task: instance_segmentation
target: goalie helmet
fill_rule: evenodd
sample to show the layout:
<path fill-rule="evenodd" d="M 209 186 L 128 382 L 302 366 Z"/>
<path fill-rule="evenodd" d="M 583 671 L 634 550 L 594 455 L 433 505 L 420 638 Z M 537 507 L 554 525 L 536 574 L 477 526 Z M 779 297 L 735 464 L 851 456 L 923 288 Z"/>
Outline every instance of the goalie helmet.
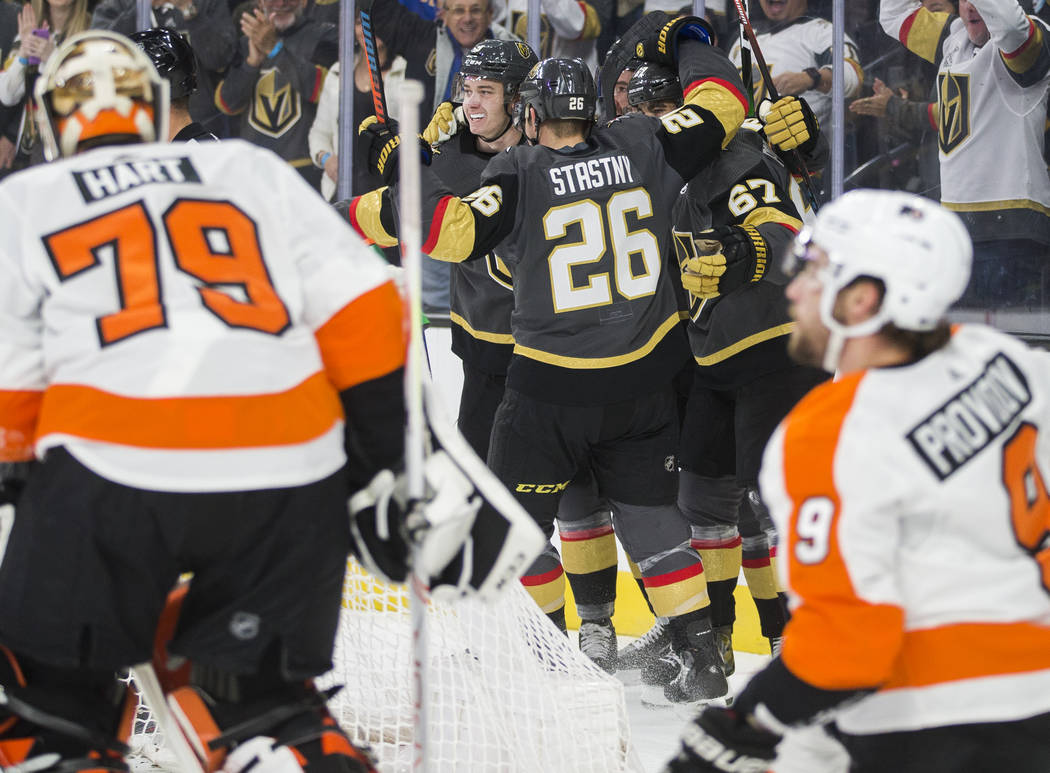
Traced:
<path fill-rule="evenodd" d="M 149 57 L 160 76 L 168 81 L 170 88 L 169 96 L 172 100 L 192 95 L 198 88 L 198 69 L 195 54 L 187 40 L 177 31 L 163 27 L 156 27 L 132 33 L 130 37 Z"/>
<path fill-rule="evenodd" d="M 168 84 L 159 75 L 147 55 L 126 37 L 109 31 L 89 30 L 73 36 L 63 43 L 48 60 L 36 83 L 34 96 L 38 107 L 37 114 L 46 155 L 50 161 L 95 146 L 155 141 L 167 138 L 168 108 Z"/>
<path fill-rule="evenodd" d="M 464 55 L 460 69 L 454 78 L 451 93 L 453 102 L 460 103 L 464 102 L 462 94 L 464 81 L 472 78 L 489 80 L 501 83 L 504 88 L 504 103 L 511 103 L 517 95 L 520 84 L 538 62 L 537 56 L 527 44 L 519 42 L 491 39 L 484 39 Z"/>
<path fill-rule="evenodd" d="M 959 216 L 929 199 L 905 192 L 861 189 L 848 192 L 821 209 L 812 227 L 804 228 L 796 239 L 794 258 L 804 257 L 811 245 L 821 248 L 828 254 L 829 265 L 822 273 L 821 319 L 833 334 L 845 338 L 873 334 L 890 322 L 902 330 L 929 331 L 937 326 L 949 308 L 963 293 L 969 280 L 972 257 L 972 244 L 968 233 Z M 859 277 L 872 277 L 884 284 L 884 295 L 880 309 L 872 318 L 851 326 L 844 325 L 832 316 L 838 293 Z"/>
<path fill-rule="evenodd" d="M 683 101 L 683 93 L 679 78 L 675 72 L 662 65 L 648 62 L 642 64 L 631 76 L 628 86 L 628 104 L 634 107 L 653 101 L 670 101 L 680 106 Z"/>
<path fill-rule="evenodd" d="M 538 123 L 550 119 L 567 119 L 593 121 L 595 117 L 597 93 L 592 73 L 580 58 L 548 58 L 536 64 L 520 86 L 521 106 L 518 119 L 523 121 L 526 107 L 531 107 L 536 111 Z"/>

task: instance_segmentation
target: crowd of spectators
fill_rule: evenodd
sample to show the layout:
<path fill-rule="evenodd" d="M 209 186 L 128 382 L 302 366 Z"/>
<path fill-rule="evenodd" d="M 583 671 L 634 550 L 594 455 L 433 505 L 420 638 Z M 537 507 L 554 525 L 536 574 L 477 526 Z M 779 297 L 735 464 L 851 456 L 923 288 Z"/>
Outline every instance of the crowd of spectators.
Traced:
<path fill-rule="evenodd" d="M 969 296 L 974 305 L 1046 311 L 1050 305 L 1050 185 L 1044 153 L 1050 45 L 1038 15 L 1047 13 L 1041 0 L 1035 9 L 1021 0 L 881 0 L 846 0 L 846 57 L 842 65 L 845 99 L 845 186 L 901 189 L 941 200 L 963 215 L 977 243 L 978 296 Z M 331 200 L 338 173 L 338 4 L 336 0 L 152 0 L 151 24 L 176 30 L 190 40 L 200 63 L 200 87 L 189 104 L 193 119 L 221 138 L 238 136 L 274 150 Z M 426 93 L 420 116 L 424 126 L 434 108 L 450 98 L 451 82 L 464 53 L 484 38 L 515 39 L 526 32 L 525 0 L 376 0 L 373 14 L 388 77 L 421 79 Z M 26 95 L 38 66 L 64 37 L 88 26 L 130 33 L 136 28 L 136 0 L 0 0 L 0 176 L 43 160 Z M 831 0 L 758 0 L 748 9 L 777 91 L 806 98 L 827 133 L 831 130 L 832 52 Z M 545 54 L 573 54 L 599 66 L 617 33 L 647 11 L 692 9 L 671 0 L 541 0 Z M 753 85 L 756 105 L 768 92 L 753 58 L 744 51 L 733 3 L 713 0 L 705 5 L 723 47 Z M 370 112 L 367 71 L 358 53 L 354 71 L 356 121 Z M 354 167 L 353 193 L 360 193 L 371 184 L 362 158 Z M 826 178 L 816 186 L 825 201 L 830 187 Z M 1012 128 L 1007 148 L 1002 133 Z"/>

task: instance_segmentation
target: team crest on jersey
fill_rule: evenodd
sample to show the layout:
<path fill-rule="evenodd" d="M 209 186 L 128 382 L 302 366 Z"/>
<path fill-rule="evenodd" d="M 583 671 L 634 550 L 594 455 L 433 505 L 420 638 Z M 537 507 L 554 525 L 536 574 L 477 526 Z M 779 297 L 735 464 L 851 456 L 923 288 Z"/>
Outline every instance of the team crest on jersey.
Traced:
<path fill-rule="evenodd" d="M 970 118 L 970 74 L 943 72 L 938 74 L 938 124 L 940 149 L 944 154 L 949 154 L 967 139 L 971 133 Z"/>
<path fill-rule="evenodd" d="M 550 47 L 551 43 L 550 25 L 546 15 L 541 14 L 540 19 L 540 58 L 545 58 L 551 55 Z M 527 39 L 527 14 L 521 11 L 511 11 L 512 24 L 511 28 L 514 33 L 523 39 Z M 527 54 L 522 55 L 527 58 Z"/>
<path fill-rule="evenodd" d="M 288 82 L 278 86 L 278 73 L 276 69 L 271 69 L 262 74 L 255 88 L 255 98 L 249 116 L 249 124 L 260 133 L 273 138 L 281 137 L 298 122 L 302 114 L 301 96 Z"/>
<path fill-rule="evenodd" d="M 111 164 L 91 169 L 74 171 L 72 175 L 84 201 L 88 203 L 100 200 L 148 183 L 183 183 L 187 182 L 200 183 L 201 178 L 188 157 L 177 158 L 132 160 Z"/>
<path fill-rule="evenodd" d="M 426 61 L 425 67 L 427 74 L 432 76 L 436 74 L 436 49 L 432 49 Z"/>

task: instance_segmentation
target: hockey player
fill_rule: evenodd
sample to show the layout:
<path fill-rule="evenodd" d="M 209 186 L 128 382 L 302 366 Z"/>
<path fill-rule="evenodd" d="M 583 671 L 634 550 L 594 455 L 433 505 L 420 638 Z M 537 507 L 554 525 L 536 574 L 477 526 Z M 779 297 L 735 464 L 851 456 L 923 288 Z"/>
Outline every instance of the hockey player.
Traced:
<path fill-rule="evenodd" d="M 160 75 L 169 83 L 170 110 L 169 115 L 169 141 L 182 142 L 215 141 L 217 137 L 192 119 L 189 107 L 190 97 L 198 91 L 197 75 L 198 69 L 195 54 L 191 46 L 179 32 L 163 27 L 156 27 L 133 33 L 130 37 L 148 56 Z"/>
<path fill-rule="evenodd" d="M 758 612 L 762 633 L 776 651 L 787 618 L 774 572 L 775 536 L 756 487 L 761 452 L 777 424 L 802 395 L 827 376 L 821 370 L 792 364 L 784 346 L 791 327 L 782 290 L 786 280 L 774 256 L 782 255 L 803 224 L 789 192 L 798 185 L 766 143 L 761 122 L 748 120 L 715 162 L 690 181 L 674 207 L 673 241 L 689 303 L 688 333 L 696 365 L 682 423 L 678 506 L 691 524 L 692 543 L 703 559 L 711 603 L 711 615 L 728 675 L 734 672 L 732 630 L 735 619 L 734 590 L 742 568 Z M 662 115 L 682 103 L 681 87 L 674 72 L 649 62 L 637 70 L 629 83 L 629 103 L 647 115 Z M 642 666 L 642 681 L 659 683 L 677 671 L 662 620 L 658 620 L 653 630 L 623 649 L 620 660 L 626 666 Z M 807 157 L 822 139 L 815 133 L 801 142 Z M 798 98 L 785 96 L 769 113 L 779 115 Z"/>
<path fill-rule="evenodd" d="M 1050 241 L 1050 175 L 1043 157 L 1045 124 L 1050 83 L 1050 29 L 1038 16 L 1028 16 L 1016 0 L 960 0 L 958 16 L 930 11 L 910 0 L 887 0 L 880 5 L 880 22 L 885 32 L 919 56 L 938 65 L 936 119 L 940 151 L 941 203 L 962 217 L 974 242 L 975 262 L 966 304 L 995 308 L 1050 304 L 1050 261 L 1046 258 Z"/>
<path fill-rule="evenodd" d="M 403 447 L 403 309 L 384 265 L 276 155 L 243 142 L 166 144 L 167 86 L 135 43 L 113 32 L 89 31 L 68 40 L 52 57 L 36 85 L 42 134 L 53 162 L 5 181 L 0 193 L 0 514 L 6 548 L 0 568 L 0 759 L 4 769 L 74 772 L 126 769 L 117 737 L 123 689 L 114 672 L 151 659 L 154 631 L 168 592 L 182 572 L 194 573 L 169 651 L 192 662 L 190 685 L 172 693 L 181 728 L 211 767 L 228 771 L 368 771 L 373 765 L 335 725 L 311 679 L 329 669 L 348 549 L 379 575 L 404 580 L 410 543 L 419 545 L 415 573 L 443 589 L 488 594 L 518 576 L 544 540 L 527 515 L 525 532 L 507 522 L 497 535 L 470 532 L 479 499 L 459 467 L 466 454 L 458 449 L 429 456 L 424 474 L 435 491 L 407 521 L 404 483 L 395 472 Z M 505 537 L 511 547 L 499 556 L 473 547 Z"/>
<path fill-rule="evenodd" d="M 677 414 L 670 380 L 688 358 L 673 287 L 663 264 L 670 228 L 668 214 L 681 185 L 717 154 L 742 121 L 745 101 L 733 68 L 721 52 L 695 38 L 710 39 L 705 23 L 687 16 L 637 39 L 638 47 L 679 66 L 689 87 L 686 105 L 660 122 L 644 118 L 593 130 L 596 92 L 592 75 L 580 59 L 543 60 L 521 85 L 521 125 L 534 148 L 512 148 L 491 161 L 477 190 L 465 197 L 453 196 L 424 168 L 425 218 L 430 217 L 425 252 L 455 262 L 480 258 L 493 249 L 506 261 L 513 279 L 515 307 L 511 322 L 515 346 L 490 445 L 489 465 L 549 535 L 561 492 L 580 469 L 592 468 L 600 495 L 610 500 L 617 534 L 641 568 L 654 608 L 670 619 L 672 644 L 684 664 L 664 694 L 674 702 L 714 699 L 727 691 L 706 609 L 708 602 L 701 561 L 686 544 L 689 529 L 675 506 Z M 562 567 L 554 550 L 535 562 L 523 580 L 542 608 L 561 595 Z"/>
<path fill-rule="evenodd" d="M 788 348 L 797 361 L 840 373 L 838 379 L 815 388 L 779 425 L 763 456 L 760 486 L 784 541 L 780 568 L 785 571 L 793 607 L 781 655 L 753 677 L 730 711 L 708 708 L 686 728 L 681 751 L 669 771 L 767 770 L 779 738 L 788 727 L 833 719 L 857 773 L 973 773 L 980 770 L 1040 773 L 1050 769 L 1050 514 L 1049 361 L 1014 339 L 982 325 L 949 326 L 943 315 L 966 287 L 971 261 L 971 243 L 959 217 L 927 199 L 901 192 L 853 190 L 824 208 L 796 242 L 797 273 L 786 290 L 796 324 Z"/>
<path fill-rule="evenodd" d="M 510 324 L 513 307 L 512 285 L 507 266 L 492 252 L 482 260 L 440 265 L 451 267 L 452 350 L 462 359 L 463 381 L 457 426 L 479 456 L 486 459 L 495 414 L 504 394 L 513 341 Z M 482 40 L 466 56 L 454 84 L 454 99 L 462 105 L 464 130 L 440 144 L 430 166 L 453 193 L 465 195 L 478 188 L 484 168 L 496 153 L 525 141 L 511 114 L 517 99 L 519 86 L 538 59 L 525 44 L 498 40 Z M 590 476 L 569 486 L 560 504 L 558 517 L 566 576 L 573 589 L 581 619 L 579 642 L 582 651 L 608 672 L 616 668 L 616 637 L 611 621 L 614 606 L 617 559 L 610 512 L 597 498 Z M 384 247 L 396 244 L 391 188 L 384 188 L 354 199 L 347 213 L 352 225 L 363 235 Z M 564 594 L 556 594 L 545 611 L 564 629 Z M 444 129 L 455 133 L 455 122 Z"/>

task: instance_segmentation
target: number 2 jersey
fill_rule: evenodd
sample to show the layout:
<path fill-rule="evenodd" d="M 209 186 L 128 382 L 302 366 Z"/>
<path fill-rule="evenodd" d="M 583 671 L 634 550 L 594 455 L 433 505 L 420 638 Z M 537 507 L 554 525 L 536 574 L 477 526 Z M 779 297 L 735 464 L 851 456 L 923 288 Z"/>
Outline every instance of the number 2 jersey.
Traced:
<path fill-rule="evenodd" d="M 742 122 L 745 102 L 732 66 L 719 50 L 686 41 L 680 48 L 688 104 L 661 119 L 631 118 L 593 131 L 584 143 L 559 149 L 516 146 L 493 158 L 482 175 L 482 187 L 462 199 L 450 195 L 433 174 L 424 174 L 424 213 L 433 213 L 423 251 L 436 258 L 455 262 L 481 258 L 493 248 L 506 264 L 513 280 L 514 307 L 511 322 L 515 350 L 508 370 L 508 387 L 545 401 L 564 404 L 597 404 L 626 400 L 667 383 L 688 357 L 675 291 L 664 264 L 669 254 L 670 210 L 685 181 L 716 155 Z"/>
<path fill-rule="evenodd" d="M 401 302 L 382 262 L 288 165 L 270 152 L 236 139 L 224 143 L 136 145 L 102 148 L 25 171 L 0 184 L 0 461 L 22 461 L 60 444 L 96 473 L 124 485 L 166 491 L 241 490 L 301 485 L 335 473 L 345 462 L 343 392 L 397 370 L 404 360 Z"/>
<path fill-rule="evenodd" d="M 873 734 L 970 723 L 1009 721 L 1050 712 L 1050 375 L 1050 355 L 1029 349 L 1015 339 L 983 326 L 957 327 L 949 344 L 912 365 L 868 370 L 816 387 L 786 418 L 767 445 L 760 480 L 763 500 L 769 505 L 781 537 L 781 566 L 791 593 L 793 613 L 784 635 L 782 662 L 796 677 L 822 690 L 878 689 L 873 693 L 841 709 L 834 719 L 849 734 Z M 794 708 L 773 705 L 787 700 L 762 695 L 775 716 L 787 722 Z"/>

